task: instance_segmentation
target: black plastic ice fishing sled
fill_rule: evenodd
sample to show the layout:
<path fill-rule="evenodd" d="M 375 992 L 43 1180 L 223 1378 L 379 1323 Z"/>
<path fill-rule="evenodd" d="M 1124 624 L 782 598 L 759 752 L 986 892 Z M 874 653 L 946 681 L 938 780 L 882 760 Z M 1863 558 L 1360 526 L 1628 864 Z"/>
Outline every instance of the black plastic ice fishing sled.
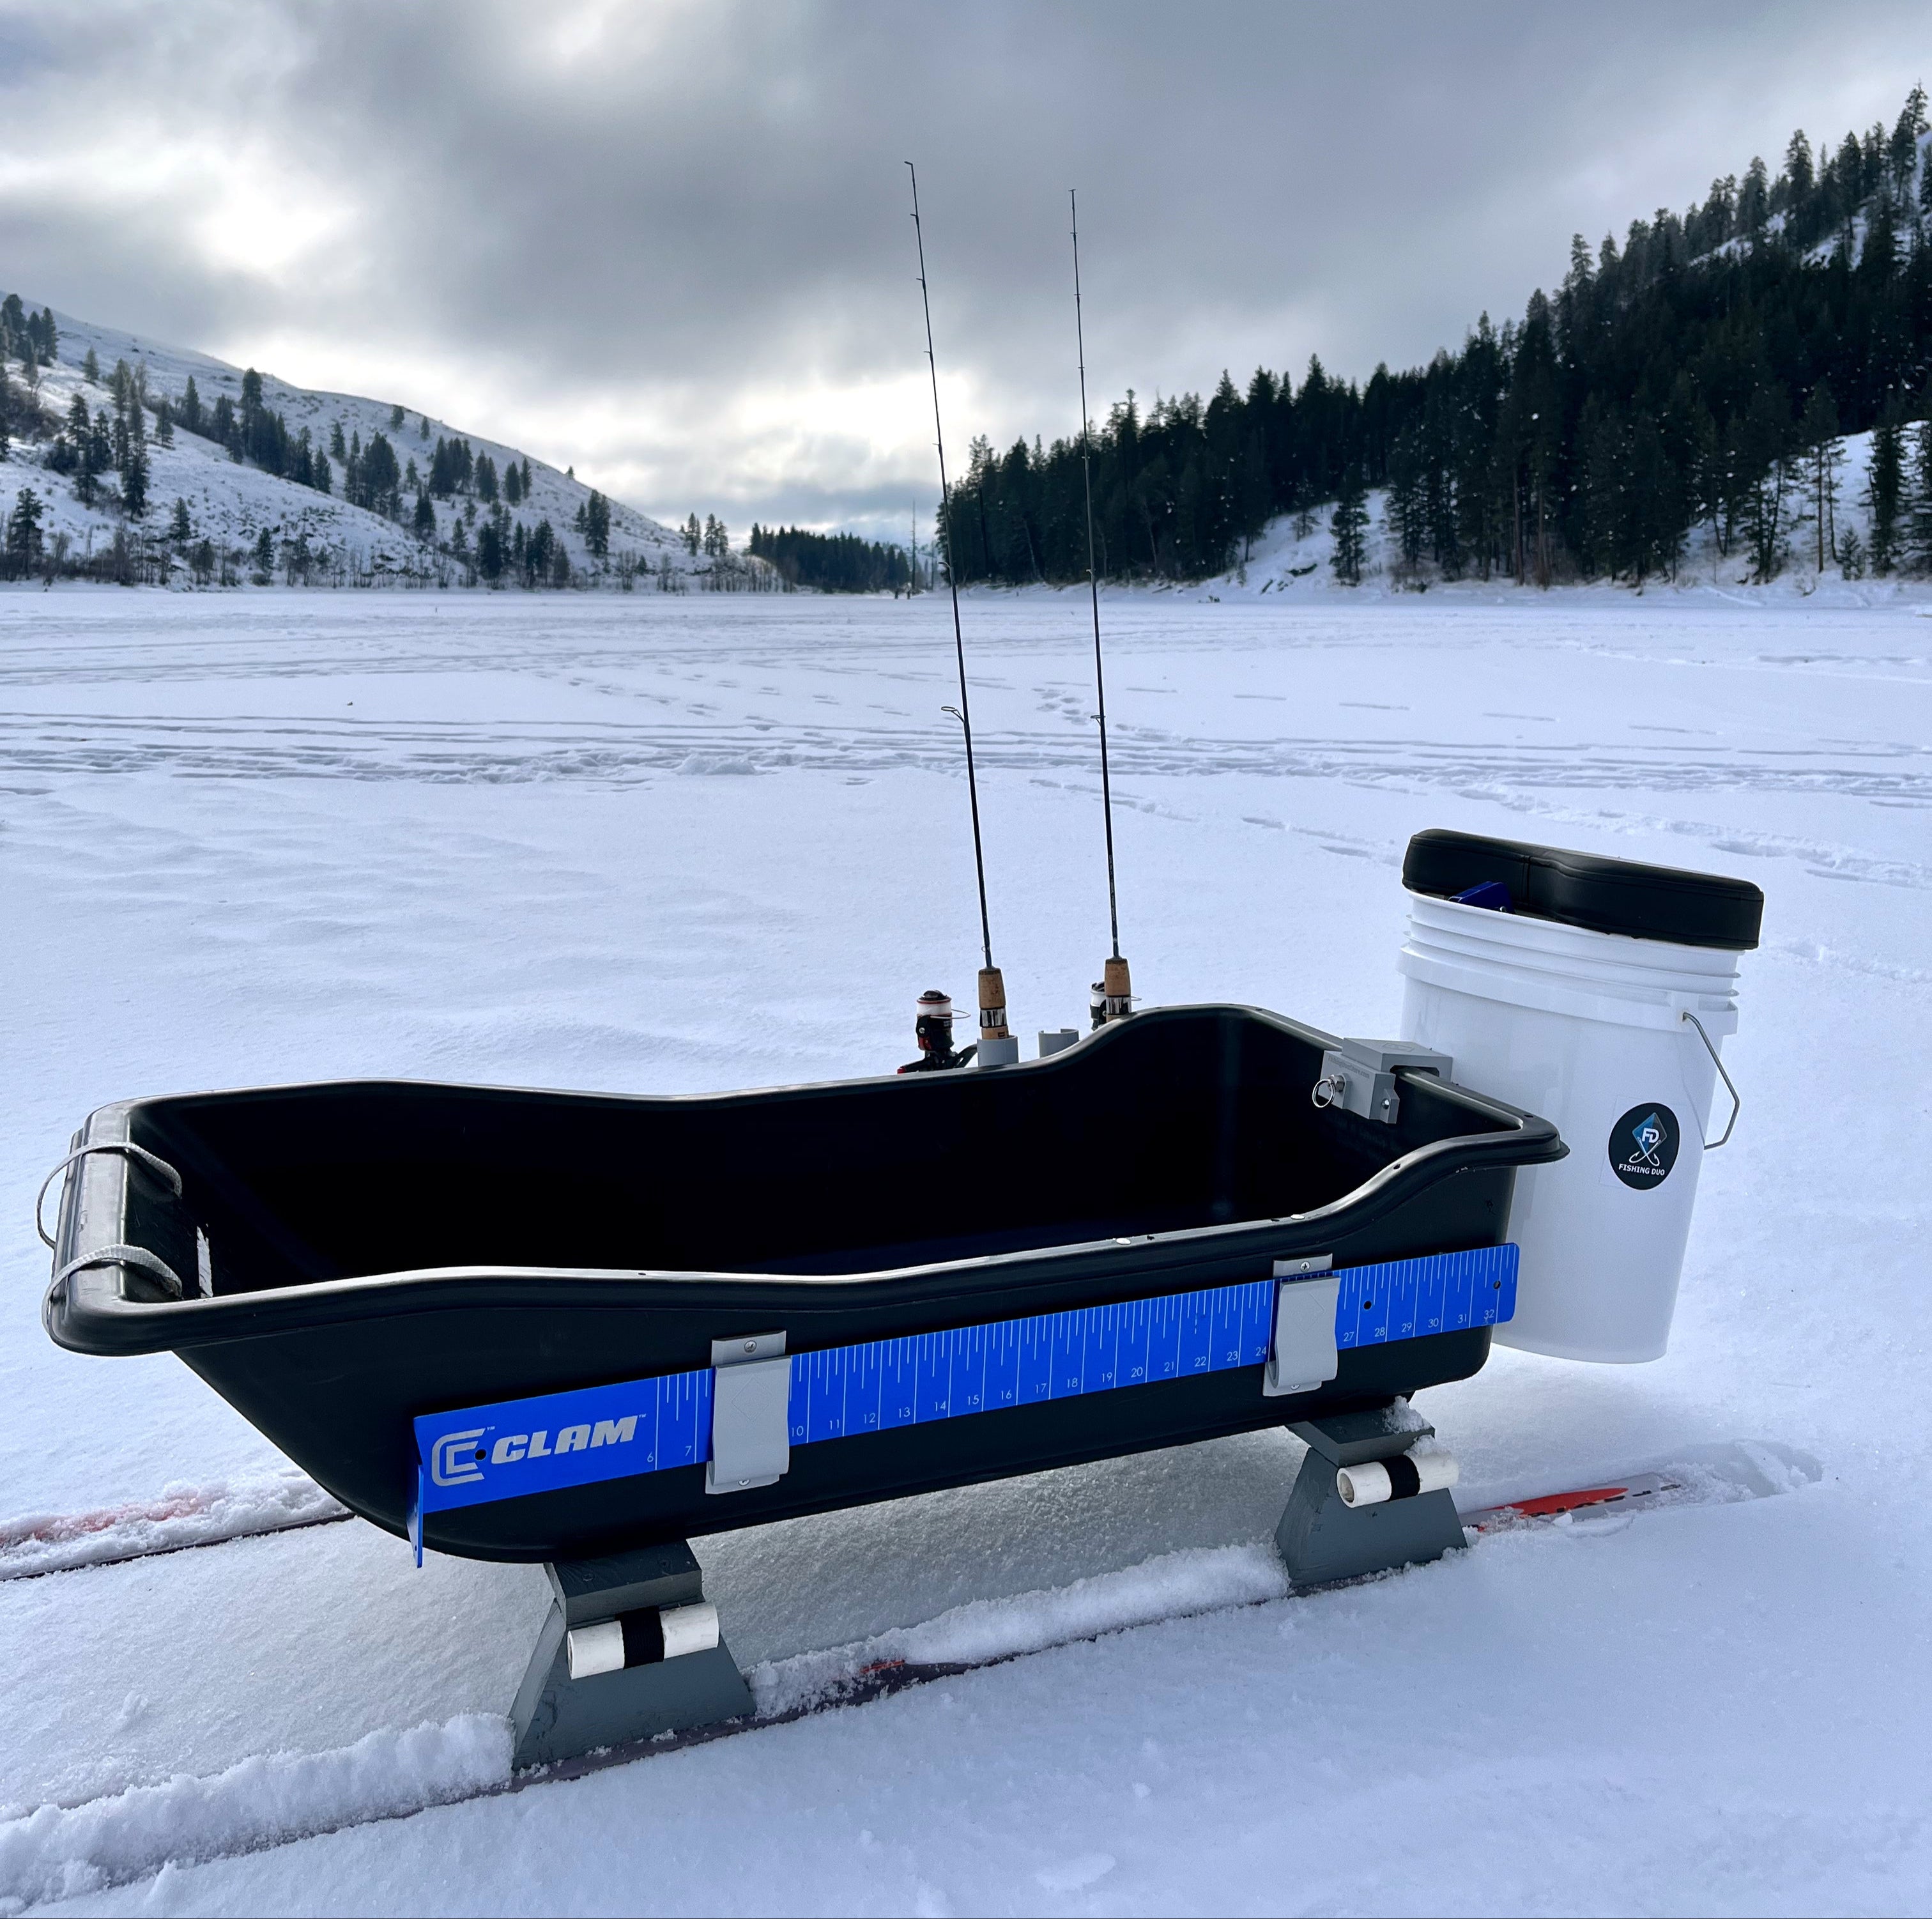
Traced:
<path fill-rule="evenodd" d="M 1379 1435 L 1392 1401 L 1478 1371 L 1514 1297 L 1514 1249 L 1503 1245 L 1514 1170 L 1563 1155 L 1553 1126 L 1395 1056 L 1378 1115 L 1313 1098 L 1336 1039 L 1264 1011 L 1214 1005 L 1154 1010 L 1107 1026 L 1054 1057 L 1007 1068 L 704 1096 L 635 1098 L 400 1083 L 324 1083 L 128 1101 L 92 1114 L 66 1169 L 44 1323 L 61 1346 L 100 1356 L 172 1350 L 333 1494 L 373 1523 L 442 1553 L 566 1566 L 733 1527 L 1288 1423 L 1346 1467 L 1352 1421 Z"/>

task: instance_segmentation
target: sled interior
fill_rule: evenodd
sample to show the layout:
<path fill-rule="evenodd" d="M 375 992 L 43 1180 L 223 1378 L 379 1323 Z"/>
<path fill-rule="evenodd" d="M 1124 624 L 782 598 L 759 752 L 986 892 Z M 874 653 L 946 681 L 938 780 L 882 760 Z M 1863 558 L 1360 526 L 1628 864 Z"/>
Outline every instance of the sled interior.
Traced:
<path fill-rule="evenodd" d="M 1424 1075 L 1406 1076 L 1399 1124 L 1372 1123 L 1310 1102 L 1327 1035 L 1252 1009 L 1202 1006 L 1148 1012 L 1049 1059 L 1010 1069 L 871 1080 L 724 1096 L 628 1098 L 399 1083 L 346 1083 L 146 1101 L 128 1109 L 129 1135 L 181 1171 L 185 1210 L 205 1228 L 217 1297 L 337 1279 L 464 1266 L 817 1275 L 862 1274 L 1036 1248 L 1310 1212 L 1340 1200 L 1401 1155 L 1441 1139 L 1517 1130 L 1514 1114 Z"/>

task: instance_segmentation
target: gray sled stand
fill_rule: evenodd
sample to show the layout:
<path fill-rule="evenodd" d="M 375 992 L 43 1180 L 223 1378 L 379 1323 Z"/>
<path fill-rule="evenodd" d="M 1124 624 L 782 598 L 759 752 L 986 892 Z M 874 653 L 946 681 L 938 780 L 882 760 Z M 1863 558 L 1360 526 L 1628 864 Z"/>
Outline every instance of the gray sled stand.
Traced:
<path fill-rule="evenodd" d="M 1466 1542 L 1451 1493 L 1438 1490 L 1354 1509 L 1344 1503 L 1336 1484 L 1337 1469 L 1402 1455 L 1435 1429 L 1399 1401 L 1387 1407 L 1292 1424 L 1289 1428 L 1310 1446 L 1275 1536 L 1294 1587 L 1304 1591 L 1437 1558 Z"/>
<path fill-rule="evenodd" d="M 596 1751 L 752 1714 L 751 1692 L 718 1634 L 716 1611 L 703 1600 L 700 1567 L 686 1543 L 676 1542 L 602 1558 L 561 1561 L 545 1566 L 556 1596 L 512 1709 L 515 1769 L 567 1761 Z"/>

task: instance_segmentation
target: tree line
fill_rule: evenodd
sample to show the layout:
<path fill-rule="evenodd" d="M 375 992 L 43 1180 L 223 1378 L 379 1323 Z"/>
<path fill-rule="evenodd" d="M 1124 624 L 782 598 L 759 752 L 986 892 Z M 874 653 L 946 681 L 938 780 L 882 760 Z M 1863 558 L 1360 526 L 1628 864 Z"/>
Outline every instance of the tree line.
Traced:
<path fill-rule="evenodd" d="M 1900 449 L 1898 528 L 1915 512 L 1909 425 L 1932 415 L 1932 168 L 1924 160 L 1927 96 L 1915 86 L 1894 126 L 1848 135 L 1820 164 L 1801 130 L 1774 177 L 1759 159 L 1680 214 L 1664 209 L 1592 251 L 1579 235 L 1556 294 L 1533 293 L 1520 321 L 1480 319 L 1461 347 L 1403 373 L 1380 365 L 1364 385 L 1335 379 L 1313 358 L 1301 382 L 1258 368 L 1243 391 L 1225 373 L 1206 403 L 1191 392 L 1142 405 L 1131 390 L 1090 432 L 1096 566 L 1106 578 L 1199 578 L 1242 564 L 1270 520 L 1290 513 L 1304 535 L 1331 503 L 1338 573 L 1360 577 L 1369 490 L 1385 488 L 1400 566 L 1521 582 L 1675 573 L 1692 530 L 1708 524 L 1719 554 L 1748 560 L 1755 578 L 1772 578 L 1790 552 L 1805 488 L 1832 490 L 1828 440 L 1878 428 Z M 1066 582 L 1084 577 L 1088 556 L 1081 441 L 1019 439 L 1004 455 L 978 437 L 941 516 L 944 549 L 961 581 Z M 1906 557 L 1903 533 L 1883 551 L 1875 530 L 1870 550 L 1852 560 L 1880 571 Z"/>
<path fill-rule="evenodd" d="M 797 528 L 766 528 L 754 522 L 751 531 L 748 551 L 754 557 L 770 562 L 788 586 L 840 593 L 906 592 L 913 586 L 908 554 L 896 546 L 868 541 L 853 534 L 825 535 Z"/>

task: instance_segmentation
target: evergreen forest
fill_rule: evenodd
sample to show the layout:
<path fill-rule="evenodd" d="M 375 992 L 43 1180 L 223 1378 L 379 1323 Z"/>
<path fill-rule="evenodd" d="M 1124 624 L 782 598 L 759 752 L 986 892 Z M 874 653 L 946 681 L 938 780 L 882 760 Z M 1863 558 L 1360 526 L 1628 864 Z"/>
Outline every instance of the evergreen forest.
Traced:
<path fill-rule="evenodd" d="M 1694 527 L 1768 580 L 1784 565 L 1799 513 L 1828 520 L 1840 436 L 1874 430 L 1870 550 L 1840 557 L 1848 567 L 1932 569 L 1932 425 L 1909 428 L 1932 416 L 1932 164 L 1924 161 L 1927 96 L 1915 86 L 1894 126 L 1850 134 L 1822 158 L 1796 132 L 1774 176 L 1760 159 L 1680 214 L 1664 209 L 1592 251 L 1580 235 L 1556 294 L 1534 292 L 1519 321 L 1480 319 L 1460 346 L 1405 372 L 1378 365 L 1364 385 L 1334 377 L 1312 358 L 1300 382 L 1258 368 L 1242 391 L 1225 374 L 1207 402 L 1190 392 L 1142 407 L 1132 391 L 1090 430 L 1096 566 L 1108 578 L 1197 579 L 1240 566 L 1271 518 L 1293 513 L 1303 533 L 1331 503 L 1338 574 L 1359 578 L 1367 491 L 1383 488 L 1402 566 L 1517 583 L 1674 575 Z M 996 450 L 982 437 L 947 500 L 940 537 L 959 581 L 1018 584 L 1084 578 L 1089 555 L 1079 436 Z"/>
<path fill-rule="evenodd" d="M 866 540 L 852 534 L 826 535 L 796 528 L 767 529 L 754 523 L 751 531 L 748 550 L 752 557 L 770 562 L 788 585 L 833 592 L 907 592 L 914 584 L 910 560 L 904 548 Z"/>

